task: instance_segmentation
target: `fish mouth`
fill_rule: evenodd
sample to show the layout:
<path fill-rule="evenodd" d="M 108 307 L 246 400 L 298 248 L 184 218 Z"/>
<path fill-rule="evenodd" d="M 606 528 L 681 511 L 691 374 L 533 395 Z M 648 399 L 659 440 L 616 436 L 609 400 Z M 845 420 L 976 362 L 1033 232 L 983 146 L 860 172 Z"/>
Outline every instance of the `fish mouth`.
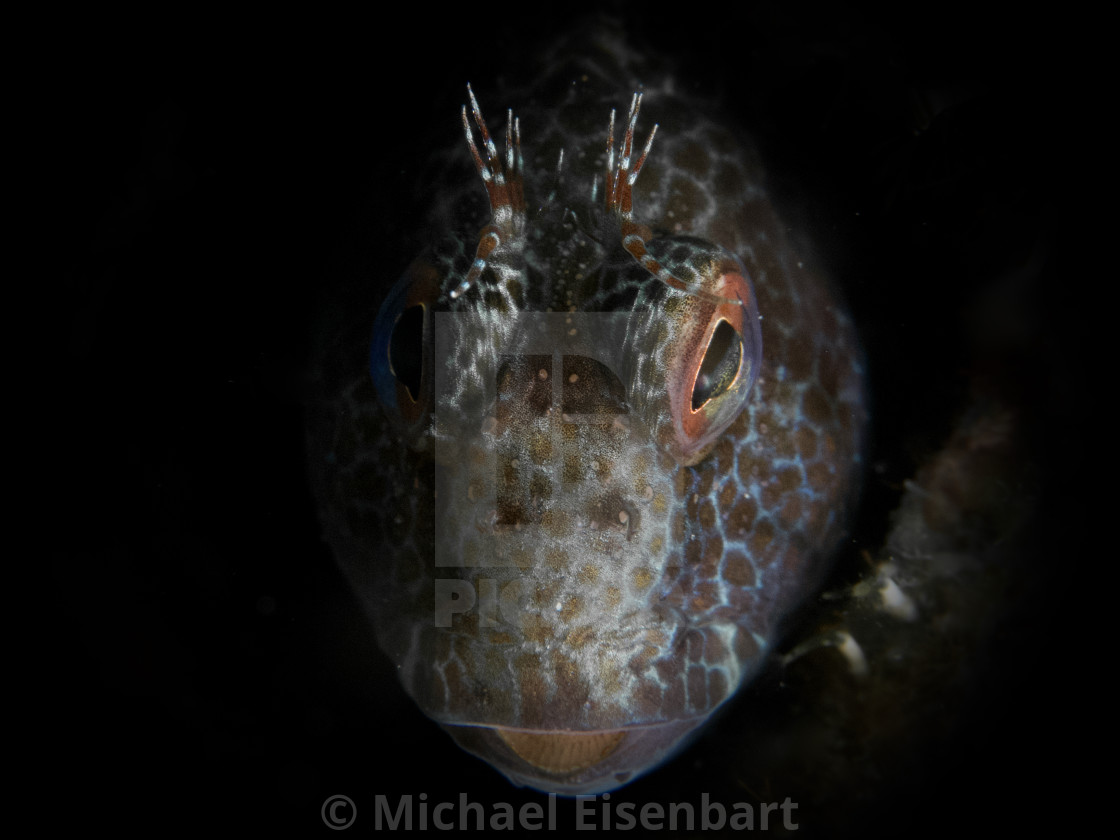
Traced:
<path fill-rule="evenodd" d="M 625 730 L 613 730 L 594 732 L 540 732 L 516 730 L 503 727 L 493 727 L 499 738 L 518 756 L 536 768 L 552 773 L 570 773 L 584 770 L 604 760 L 618 748 L 625 736 Z"/>
<path fill-rule="evenodd" d="M 595 794 L 615 789 L 629 782 L 656 766 L 689 743 L 689 736 L 705 721 L 700 718 L 621 728 L 589 731 L 537 730 L 488 725 L 441 724 L 460 746 L 501 771 L 513 784 L 567 796 Z"/>

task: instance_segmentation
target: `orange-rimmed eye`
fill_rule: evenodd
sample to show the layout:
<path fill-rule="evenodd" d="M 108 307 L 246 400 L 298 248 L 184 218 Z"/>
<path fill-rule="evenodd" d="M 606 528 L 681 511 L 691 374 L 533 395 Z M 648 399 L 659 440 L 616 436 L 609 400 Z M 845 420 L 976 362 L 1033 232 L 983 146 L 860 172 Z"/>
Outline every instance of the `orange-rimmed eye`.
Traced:
<path fill-rule="evenodd" d="M 703 458 L 717 439 L 741 411 L 757 378 L 761 360 L 761 334 L 754 294 L 744 268 L 733 256 L 726 254 L 699 267 L 701 285 L 687 307 L 677 307 L 688 314 L 678 319 L 672 348 L 668 354 L 667 386 L 674 433 L 673 455 L 683 464 L 692 464 Z"/>
<path fill-rule="evenodd" d="M 700 407 L 730 390 L 741 369 L 743 351 L 742 340 L 738 332 L 725 320 L 721 318 L 714 328 L 694 383 L 691 404 L 692 412 L 697 411 Z"/>
<path fill-rule="evenodd" d="M 407 434 L 415 434 L 425 425 L 430 414 L 433 391 L 431 331 L 432 306 L 439 294 L 439 284 L 435 269 L 425 262 L 417 261 L 406 270 L 383 303 L 375 319 L 370 354 L 370 371 L 380 401 L 390 418 Z"/>

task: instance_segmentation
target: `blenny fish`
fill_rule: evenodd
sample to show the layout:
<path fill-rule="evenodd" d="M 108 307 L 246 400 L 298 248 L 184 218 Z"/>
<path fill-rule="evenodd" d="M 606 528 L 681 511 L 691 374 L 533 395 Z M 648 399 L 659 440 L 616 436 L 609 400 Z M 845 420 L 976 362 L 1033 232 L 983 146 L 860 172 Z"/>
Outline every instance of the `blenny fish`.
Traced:
<path fill-rule="evenodd" d="M 457 148 L 436 150 L 425 195 L 431 202 L 428 245 L 380 297 L 377 313 L 360 311 L 338 328 L 317 365 L 323 399 L 311 417 L 311 460 L 327 539 L 369 614 L 408 695 L 461 745 L 521 785 L 568 795 L 604 792 L 626 783 L 671 757 L 768 660 L 791 613 L 818 585 L 847 527 L 859 489 L 867 417 L 864 365 L 852 320 L 827 277 L 795 241 L 768 197 L 762 165 L 743 132 L 644 64 L 640 55 L 603 35 L 595 44 L 563 44 L 531 87 L 496 92 L 466 89 L 459 120 L 465 136 Z"/>

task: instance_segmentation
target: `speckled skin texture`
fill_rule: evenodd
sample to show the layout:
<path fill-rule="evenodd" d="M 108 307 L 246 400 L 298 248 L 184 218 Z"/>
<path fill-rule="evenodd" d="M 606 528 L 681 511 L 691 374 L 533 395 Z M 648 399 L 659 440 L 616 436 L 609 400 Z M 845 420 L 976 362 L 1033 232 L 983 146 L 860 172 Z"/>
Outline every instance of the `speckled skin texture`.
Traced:
<path fill-rule="evenodd" d="M 465 275 L 487 212 L 485 193 L 463 145 L 438 162 L 432 228 L 444 233 L 405 275 L 404 286 L 434 277 L 440 291 L 430 308 L 459 316 L 460 331 L 436 349 L 436 429 L 398 422 L 378 404 L 368 372 L 345 342 L 323 366 L 340 396 L 315 433 L 328 537 L 373 616 L 381 645 L 396 662 L 407 692 L 439 723 L 550 732 L 596 732 L 647 727 L 645 747 L 628 742 L 605 760 L 563 775 L 514 765 L 487 746 L 473 748 L 519 781 L 568 793 L 610 789 L 659 761 L 760 667 L 781 628 L 781 620 L 812 588 L 844 530 L 857 487 L 865 413 L 860 350 L 850 320 L 825 280 L 792 245 L 764 191 L 762 171 L 744 136 L 674 91 L 670 80 L 646 74 L 618 41 L 591 44 L 593 57 L 555 61 L 537 89 L 501 94 L 520 121 L 529 222 L 517 259 L 491 257 L 489 271 L 458 301 L 449 296 Z M 608 114 L 626 106 L 631 88 L 644 91 L 640 126 L 659 124 L 656 141 L 634 189 L 635 218 L 653 230 L 648 249 L 686 283 L 709 242 L 739 257 L 754 287 L 763 338 L 758 380 L 737 417 L 695 465 L 682 465 L 671 453 L 667 403 L 698 306 L 695 296 L 668 289 L 621 249 L 617 222 L 600 207 Z M 515 313 L 543 311 L 581 316 L 620 311 L 628 328 L 621 347 L 591 344 L 582 358 L 614 354 L 608 366 L 554 370 L 547 355 L 511 367 L 504 359 L 523 359 L 527 333 Z M 447 579 L 467 581 L 480 609 L 456 612 L 450 627 L 435 626 L 433 604 Z M 591 421 L 577 426 L 543 407 L 556 375 L 562 374 L 564 411 L 592 412 Z M 513 591 L 517 607 L 487 615 L 480 601 Z M 496 408 L 481 392 L 497 377 Z M 348 340 L 364 343 L 360 325 Z"/>
<path fill-rule="evenodd" d="M 540 84 L 533 65 L 579 13 L 561 7 L 403 6 L 407 62 L 363 25 L 332 27 L 332 38 L 309 42 L 305 15 L 265 37 L 145 42 L 131 34 L 51 38 L 56 77 L 37 136 L 50 165 L 40 170 L 54 244 L 45 255 L 52 305 L 43 345 L 60 356 L 40 371 L 54 394 L 31 452 L 47 459 L 25 499 L 50 511 L 42 529 L 50 588 L 33 631 L 43 682 L 34 682 L 43 763 L 70 768 L 52 787 L 51 826 L 119 818 L 125 789 L 132 824 L 322 831 L 324 799 L 342 793 L 355 801 L 358 832 L 371 828 L 375 796 L 444 802 L 549 804 L 464 750 L 409 697 L 323 534 L 320 499 L 309 491 L 305 410 L 318 428 L 368 366 L 371 326 L 388 289 L 438 236 L 419 213 L 441 194 L 423 168 L 440 166 L 483 226 L 487 204 L 457 117 L 470 80 L 495 131 L 514 107 L 530 150 L 529 103 L 514 93 Z M 983 20 L 975 8 L 898 8 L 887 14 L 846 4 L 690 4 L 685 15 L 626 5 L 626 27 L 643 56 L 672 66 L 677 98 L 716 103 L 720 123 L 748 127 L 766 162 L 766 184 L 791 232 L 808 236 L 850 303 L 866 353 L 873 420 L 861 506 L 823 584 L 789 620 L 763 669 L 712 714 L 690 747 L 593 807 L 691 802 L 797 802 L 798 837 L 933 837 L 1068 828 L 1096 771 L 1073 751 L 1101 739 L 1092 685 L 1110 637 L 1083 596 L 1098 560 L 1088 467 L 1100 474 L 1102 436 L 1091 434 L 1103 390 L 1092 382 L 1091 315 L 1103 307 L 1077 270 L 1085 215 L 1059 188 L 1074 178 L 1062 149 L 1080 140 L 1060 54 L 1050 51 L 1062 13 Z M 860 644 L 868 669 L 858 677 L 835 646 L 810 647 L 819 634 L 846 633 Z M 352 329 L 332 383 L 311 349 Z M 882 610 L 879 594 L 889 579 L 913 602 L 913 621 Z M 368 464 L 349 473 L 347 489 L 392 502 Z M 362 547 L 379 558 L 392 544 L 369 524 Z M 558 828 L 575 826 L 575 800 L 558 799 Z M 623 113 L 634 89 L 626 76 L 608 103 Z M 657 102 L 647 96 L 637 130 L 644 142 Z M 604 113 L 589 115 L 589 136 L 606 131 Z M 369 447 L 370 432 L 353 431 L 355 447 Z M 659 129 L 650 165 L 670 135 Z"/>

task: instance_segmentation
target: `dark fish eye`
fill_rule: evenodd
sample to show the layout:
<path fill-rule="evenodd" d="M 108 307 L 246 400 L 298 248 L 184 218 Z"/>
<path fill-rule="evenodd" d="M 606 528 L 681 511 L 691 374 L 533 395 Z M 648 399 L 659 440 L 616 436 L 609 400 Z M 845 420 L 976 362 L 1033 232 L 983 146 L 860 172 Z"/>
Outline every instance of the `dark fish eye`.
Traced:
<path fill-rule="evenodd" d="M 732 326 L 725 320 L 721 320 L 714 331 L 697 375 L 692 395 L 691 407 L 694 411 L 712 399 L 721 395 L 729 390 L 739 372 L 742 358 L 742 339 Z"/>
<path fill-rule="evenodd" d="M 419 401 L 425 347 L 423 339 L 424 305 L 415 305 L 406 309 L 398 318 L 391 332 L 388 351 L 390 368 L 397 380 L 403 385 L 413 402 Z"/>
<path fill-rule="evenodd" d="M 745 407 L 762 364 L 761 327 L 752 283 L 739 258 L 715 244 L 695 237 L 676 236 L 654 242 L 651 251 L 670 280 L 665 281 L 659 273 L 650 293 L 656 315 L 647 322 L 639 319 L 633 333 L 639 343 L 647 336 L 662 344 L 659 352 L 664 360 L 664 382 L 649 378 L 649 393 L 664 393 L 668 396 L 673 438 L 670 449 L 679 464 L 692 465 L 703 459 L 717 439 Z M 638 384 L 639 391 L 646 387 L 644 381 Z"/>
<path fill-rule="evenodd" d="M 410 438 L 425 427 L 430 414 L 432 390 L 431 310 L 440 289 L 433 269 L 424 262 L 418 261 L 406 271 L 383 302 L 375 319 L 369 360 L 370 370 L 380 403 L 394 424 Z"/>

